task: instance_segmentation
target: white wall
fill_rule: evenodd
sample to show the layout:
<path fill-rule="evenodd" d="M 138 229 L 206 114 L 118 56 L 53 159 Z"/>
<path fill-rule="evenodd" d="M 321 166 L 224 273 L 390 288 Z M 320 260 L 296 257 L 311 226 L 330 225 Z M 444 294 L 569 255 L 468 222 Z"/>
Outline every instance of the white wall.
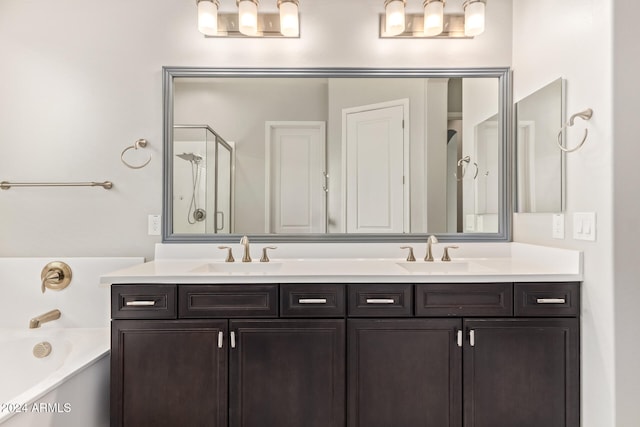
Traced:
<path fill-rule="evenodd" d="M 612 78 L 612 32 L 611 9 L 614 0 L 567 0 L 560 2 L 553 0 L 519 0 L 513 2 L 513 46 L 514 102 L 559 77 L 567 79 L 567 115 L 589 108 L 595 113 L 589 124 L 589 137 L 583 149 L 567 156 L 567 178 L 566 239 L 556 240 L 551 238 L 551 214 L 516 214 L 514 224 L 514 241 L 584 250 L 584 281 L 582 290 L 582 426 L 587 427 L 632 425 L 616 422 L 614 406 L 615 399 L 614 300 L 612 191 L 613 185 L 612 155 L 614 151 L 611 84 Z M 572 213 L 585 211 L 597 213 L 597 239 L 594 243 L 572 240 Z M 570 145 L 580 138 L 584 128 L 582 122 L 567 133 Z"/>
<path fill-rule="evenodd" d="M 196 7 L 193 1 L 175 0 L 48 1 L 44 0 L 1 0 L 0 5 L 0 49 L 3 65 L 0 69 L 0 180 L 24 181 L 113 180 L 115 187 L 109 191 L 93 188 L 15 189 L 0 192 L 0 256 L 32 256 L 46 254 L 81 255 L 140 255 L 151 258 L 158 237 L 147 236 L 147 215 L 161 212 L 162 103 L 161 66 L 256 66 L 279 67 L 332 66 L 351 67 L 459 67 L 508 66 L 511 62 L 511 0 L 492 0 L 487 7 L 487 32 L 473 40 L 390 40 L 378 38 L 378 15 L 384 9 L 381 0 L 330 0 L 301 2 L 301 38 L 284 40 L 205 39 L 196 30 Z M 139 138 L 148 138 L 154 158 L 146 168 L 134 171 L 120 164 L 120 152 Z M 275 0 L 263 0 L 260 9 L 276 11 Z M 334 12 L 338 7 L 344 14 Z"/>
<path fill-rule="evenodd" d="M 640 210 L 640 199 L 638 189 L 640 181 L 640 147 L 638 143 L 640 132 L 640 121 L 638 117 L 638 103 L 640 99 L 640 59 L 637 41 L 637 18 L 640 13 L 640 4 L 633 2 L 616 1 L 613 8 L 613 93 L 614 101 L 612 122 L 614 151 L 612 172 L 613 178 L 613 233 L 615 317 L 616 399 L 616 427 L 638 426 L 640 417 L 638 405 L 640 398 L 640 370 L 637 365 L 640 352 L 637 329 L 640 317 L 637 303 L 640 299 L 638 248 L 639 235 L 638 214 Z"/>

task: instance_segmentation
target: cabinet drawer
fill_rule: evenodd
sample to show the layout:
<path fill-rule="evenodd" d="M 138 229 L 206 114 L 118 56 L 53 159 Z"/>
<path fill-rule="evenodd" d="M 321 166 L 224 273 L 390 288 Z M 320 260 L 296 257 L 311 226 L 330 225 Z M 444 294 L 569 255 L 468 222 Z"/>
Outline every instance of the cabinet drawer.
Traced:
<path fill-rule="evenodd" d="M 249 317 L 278 317 L 278 290 L 277 285 L 185 285 L 179 287 L 179 302 L 178 313 L 180 318 L 217 318 L 224 317 L 228 318 Z"/>
<path fill-rule="evenodd" d="M 513 316 L 513 306 L 512 302 L 513 292 L 511 283 L 435 283 L 433 284 L 422 284 L 416 285 L 416 316 L 432 317 L 445 316 Z"/>
<path fill-rule="evenodd" d="M 575 282 L 569 283 L 515 283 L 515 316 L 578 316 L 580 309 L 580 294 L 579 283 Z"/>
<path fill-rule="evenodd" d="M 281 317 L 341 317 L 345 315 L 345 294 L 344 285 L 338 284 L 328 284 L 324 285 L 314 284 L 281 284 L 280 293 Z"/>
<path fill-rule="evenodd" d="M 176 285 L 111 285 L 111 317 L 114 319 L 174 319 L 177 317 L 176 308 Z"/>
<path fill-rule="evenodd" d="M 410 317 L 412 313 L 413 297 L 413 285 L 409 284 L 352 284 L 348 286 L 348 315 L 355 317 Z"/>

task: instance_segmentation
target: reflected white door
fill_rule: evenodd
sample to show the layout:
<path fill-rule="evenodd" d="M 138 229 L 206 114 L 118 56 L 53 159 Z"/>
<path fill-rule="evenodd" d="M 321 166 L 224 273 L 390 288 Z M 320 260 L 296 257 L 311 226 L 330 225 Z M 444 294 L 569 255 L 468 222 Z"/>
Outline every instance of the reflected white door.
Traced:
<path fill-rule="evenodd" d="M 325 178 L 326 168 L 325 156 L 326 126 L 324 122 L 266 122 L 265 132 L 266 136 L 266 160 L 265 229 L 266 233 L 326 233 L 326 182 Z"/>
<path fill-rule="evenodd" d="M 487 120 L 476 126 L 475 150 L 477 158 L 478 170 L 477 178 L 474 180 L 475 184 L 476 205 L 475 210 L 475 214 L 497 214 L 499 205 L 498 193 L 499 183 L 499 135 L 498 122 L 495 120 Z M 484 231 L 480 229 L 475 231 Z"/>
<path fill-rule="evenodd" d="M 343 201 L 345 208 L 343 222 L 346 226 L 346 233 L 399 233 L 408 232 L 409 217 L 408 198 L 408 169 L 408 125 L 405 120 L 408 115 L 408 99 L 347 109 L 343 109 L 343 162 L 344 190 Z"/>

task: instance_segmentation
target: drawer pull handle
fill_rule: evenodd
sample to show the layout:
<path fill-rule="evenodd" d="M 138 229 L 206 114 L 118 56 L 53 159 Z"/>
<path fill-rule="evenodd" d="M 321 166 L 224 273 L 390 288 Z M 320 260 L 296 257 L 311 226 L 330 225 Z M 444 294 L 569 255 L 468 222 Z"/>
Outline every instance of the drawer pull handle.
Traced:
<path fill-rule="evenodd" d="M 146 307 L 151 306 L 155 306 L 156 302 L 157 301 L 128 301 L 124 304 L 127 306 L 138 306 L 138 307 L 142 306 Z"/>
<path fill-rule="evenodd" d="M 395 300 L 391 298 L 369 298 L 365 300 L 367 304 L 394 304 Z"/>
<path fill-rule="evenodd" d="M 221 349 L 223 348 L 223 332 L 221 331 L 219 331 L 218 336 L 218 348 Z"/>
<path fill-rule="evenodd" d="M 474 330 L 470 330 L 469 337 L 470 346 L 473 347 L 475 346 L 475 332 Z"/>
<path fill-rule="evenodd" d="M 233 332 L 230 332 L 230 340 L 231 348 L 236 348 L 236 341 L 235 332 L 231 331 Z"/>
<path fill-rule="evenodd" d="M 303 298 L 298 300 L 299 304 L 325 304 L 327 303 L 327 299 L 325 298 Z"/>
<path fill-rule="evenodd" d="M 457 345 L 458 347 L 462 347 L 463 343 L 463 334 L 462 330 L 458 330 L 457 333 Z"/>
<path fill-rule="evenodd" d="M 566 303 L 566 299 L 564 298 L 537 298 L 536 302 L 539 304 L 564 304 Z"/>

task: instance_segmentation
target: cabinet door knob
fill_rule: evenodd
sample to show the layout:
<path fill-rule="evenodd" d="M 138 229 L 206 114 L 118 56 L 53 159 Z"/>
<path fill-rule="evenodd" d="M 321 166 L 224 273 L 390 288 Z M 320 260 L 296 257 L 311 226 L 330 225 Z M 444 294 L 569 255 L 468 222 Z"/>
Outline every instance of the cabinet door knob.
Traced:
<path fill-rule="evenodd" d="M 236 341 L 235 332 L 231 331 L 233 332 L 230 332 L 230 342 L 231 348 L 236 348 Z"/>
<path fill-rule="evenodd" d="M 469 338 L 470 346 L 473 347 L 475 346 L 475 332 L 474 330 L 470 330 L 469 334 Z"/>
<path fill-rule="evenodd" d="M 463 343 L 463 334 L 462 330 L 458 330 L 457 333 L 457 345 L 458 347 L 462 347 Z"/>
<path fill-rule="evenodd" d="M 221 331 L 219 331 L 218 336 L 218 348 L 221 349 L 223 348 L 223 332 Z"/>

